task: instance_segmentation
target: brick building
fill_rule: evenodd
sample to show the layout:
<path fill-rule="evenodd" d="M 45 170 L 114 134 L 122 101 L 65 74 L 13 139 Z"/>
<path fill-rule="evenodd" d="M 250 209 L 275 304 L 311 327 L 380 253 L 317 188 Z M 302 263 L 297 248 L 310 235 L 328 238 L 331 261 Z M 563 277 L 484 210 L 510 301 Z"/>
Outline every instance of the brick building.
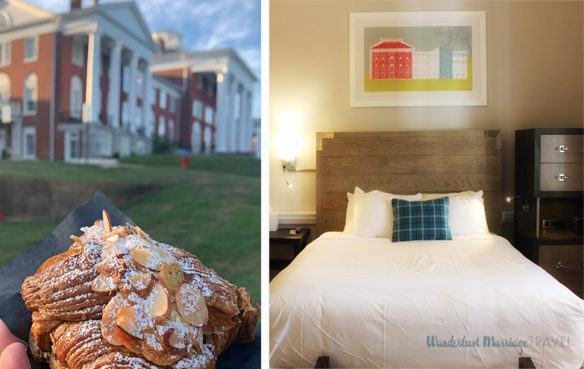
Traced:
<path fill-rule="evenodd" d="M 177 52 L 163 53 L 152 37 L 151 32 L 134 2 L 100 3 L 94 0 L 91 6 L 83 8 L 80 0 L 70 0 L 70 10 L 63 14 L 56 14 L 19 0 L 0 0 L 0 105 L 2 109 L 2 122 L 0 126 L 0 153 L 15 158 L 33 158 L 71 161 L 148 153 L 155 135 L 164 136 L 176 144 L 196 151 L 251 152 L 252 133 L 243 117 L 233 124 L 234 95 L 216 92 L 225 90 L 219 81 L 235 76 L 226 71 L 241 68 L 248 77 L 243 89 L 250 92 L 245 101 L 251 105 L 251 86 L 258 80 L 232 49 L 195 53 Z M 188 69 L 180 78 L 172 71 L 159 68 L 159 59 L 167 61 L 171 54 L 199 55 L 189 60 Z M 225 145 L 223 140 L 236 134 L 239 145 Z M 196 91 L 202 82 L 214 97 Z M 251 108 L 240 104 L 245 111 L 251 122 Z M 223 106 L 228 112 L 217 112 L 217 106 Z M 232 99 L 229 104 L 224 101 L 225 96 Z M 197 121 L 200 128 L 192 129 Z M 198 114 L 201 103 L 203 114 Z"/>
<path fill-rule="evenodd" d="M 414 47 L 404 42 L 403 39 L 391 38 L 383 38 L 378 42 L 370 47 L 369 77 L 374 80 L 381 79 L 412 79 L 412 54 Z"/>

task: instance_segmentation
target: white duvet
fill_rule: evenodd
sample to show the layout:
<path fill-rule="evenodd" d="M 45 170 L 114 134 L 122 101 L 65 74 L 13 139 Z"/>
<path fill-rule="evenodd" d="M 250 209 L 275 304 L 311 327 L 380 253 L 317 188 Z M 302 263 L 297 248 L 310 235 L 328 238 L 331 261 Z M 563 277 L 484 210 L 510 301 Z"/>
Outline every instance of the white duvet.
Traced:
<path fill-rule="evenodd" d="M 270 367 L 275 368 L 293 367 L 302 368 L 313 367 L 318 356 L 329 356 L 332 367 L 357 368 L 517 368 L 519 355 L 531 356 L 537 368 L 580 368 L 584 360 L 584 302 L 542 269 L 525 258 L 504 239 L 494 235 L 460 238 L 450 241 L 420 241 L 393 243 L 386 239 L 354 237 L 331 231 L 316 239 L 283 271 L 270 283 Z"/>

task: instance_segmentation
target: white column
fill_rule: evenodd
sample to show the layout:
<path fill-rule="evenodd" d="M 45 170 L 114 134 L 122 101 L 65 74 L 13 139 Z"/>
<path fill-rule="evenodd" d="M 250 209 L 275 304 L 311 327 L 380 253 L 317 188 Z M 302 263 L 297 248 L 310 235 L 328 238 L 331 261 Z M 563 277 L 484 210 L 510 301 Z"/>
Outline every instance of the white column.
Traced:
<path fill-rule="evenodd" d="M 228 92 L 229 80 L 228 75 L 223 75 L 217 79 L 217 90 L 216 105 L 215 124 L 216 128 L 215 137 L 215 152 L 226 152 L 227 132 L 226 132 L 228 112 Z"/>
<path fill-rule="evenodd" d="M 247 107 L 248 95 L 247 91 L 242 84 L 240 103 L 240 113 L 239 126 L 240 124 L 239 133 L 239 148 L 238 146 L 240 152 L 248 152 L 248 142 L 251 138 L 249 131 L 249 112 Z"/>
<path fill-rule="evenodd" d="M 136 52 L 132 51 L 131 54 L 129 76 L 129 81 L 128 104 L 129 126 L 131 132 L 136 132 L 135 118 L 136 106 L 136 87 L 137 67 L 139 55 Z"/>
<path fill-rule="evenodd" d="M 233 75 L 232 75 L 230 79 L 229 92 L 229 100 L 228 119 L 227 130 L 229 139 L 228 141 L 227 148 L 228 152 L 232 152 L 236 151 L 237 130 L 236 123 L 234 116 L 234 101 L 235 91 L 237 87 L 237 83 Z"/>
<path fill-rule="evenodd" d="M 147 65 L 144 71 L 143 78 L 142 89 L 143 87 L 142 96 L 142 115 L 141 113 L 142 121 L 141 123 L 144 128 L 145 135 L 149 137 L 150 127 L 148 127 L 149 113 L 151 109 L 150 93 L 151 77 L 152 79 L 151 73 L 149 69 L 149 65 Z"/>
<path fill-rule="evenodd" d="M 244 113 L 243 118 L 245 138 L 244 139 L 244 143 L 241 149 L 245 152 L 251 152 L 252 146 L 253 121 L 252 112 L 252 92 L 244 89 L 244 94 L 243 98 L 244 102 L 244 107 L 243 109 Z"/>
<path fill-rule="evenodd" d="M 110 58 L 109 81 L 108 104 L 108 120 L 110 116 L 112 121 L 107 123 L 110 124 L 114 127 L 120 127 L 120 93 L 121 85 L 120 81 L 121 69 L 121 59 L 122 45 L 121 41 L 116 41 L 111 50 Z"/>
<path fill-rule="evenodd" d="M 88 33 L 88 52 L 87 65 L 86 88 L 86 105 L 87 112 L 84 116 L 84 122 L 97 122 L 99 119 L 99 101 L 101 100 L 99 96 L 100 92 L 99 79 L 101 72 L 101 30 Z"/>

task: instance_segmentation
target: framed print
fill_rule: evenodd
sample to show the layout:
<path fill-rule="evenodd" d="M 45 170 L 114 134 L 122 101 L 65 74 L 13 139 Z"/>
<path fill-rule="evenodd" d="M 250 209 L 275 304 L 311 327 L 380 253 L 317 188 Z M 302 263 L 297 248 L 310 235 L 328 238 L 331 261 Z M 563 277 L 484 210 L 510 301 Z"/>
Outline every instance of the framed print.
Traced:
<path fill-rule="evenodd" d="M 350 13 L 350 56 L 350 107 L 401 106 L 442 106 L 487 105 L 486 19 L 484 11 L 440 11 L 438 12 L 406 12 Z"/>

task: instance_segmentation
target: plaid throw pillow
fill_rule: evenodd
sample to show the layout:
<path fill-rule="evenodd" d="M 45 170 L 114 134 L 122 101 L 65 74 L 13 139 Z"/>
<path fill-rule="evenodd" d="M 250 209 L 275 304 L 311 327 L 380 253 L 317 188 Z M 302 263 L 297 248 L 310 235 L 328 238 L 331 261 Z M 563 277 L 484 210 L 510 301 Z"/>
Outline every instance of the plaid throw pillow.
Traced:
<path fill-rule="evenodd" d="M 397 199 L 392 199 L 392 204 L 394 216 L 393 234 L 392 241 L 395 242 L 415 240 L 451 240 L 452 238 L 449 226 L 449 198 L 445 197 L 437 199 L 425 201 L 409 201 Z"/>

